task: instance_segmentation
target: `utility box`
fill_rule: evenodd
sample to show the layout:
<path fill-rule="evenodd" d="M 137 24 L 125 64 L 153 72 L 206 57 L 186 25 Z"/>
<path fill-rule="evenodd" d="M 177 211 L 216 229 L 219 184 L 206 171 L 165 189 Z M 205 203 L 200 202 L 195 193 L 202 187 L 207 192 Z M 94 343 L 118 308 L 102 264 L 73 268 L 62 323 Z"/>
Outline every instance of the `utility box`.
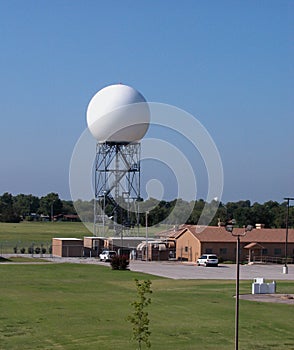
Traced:
<path fill-rule="evenodd" d="M 252 294 L 274 294 L 276 291 L 276 282 L 274 281 L 270 283 L 266 283 L 264 282 L 264 278 L 255 278 L 253 283 L 252 284 Z"/>

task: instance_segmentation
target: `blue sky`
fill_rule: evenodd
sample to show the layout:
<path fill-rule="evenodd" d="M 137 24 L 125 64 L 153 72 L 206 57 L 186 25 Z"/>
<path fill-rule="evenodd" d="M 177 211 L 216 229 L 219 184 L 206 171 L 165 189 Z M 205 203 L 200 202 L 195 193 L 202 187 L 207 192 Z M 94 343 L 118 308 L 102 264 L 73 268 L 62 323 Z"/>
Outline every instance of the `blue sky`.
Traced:
<path fill-rule="evenodd" d="M 27 0 L 0 0 L 0 75 L 1 79 L 0 90 L 1 135 L 0 142 L 1 168 L 0 192 L 29 193 L 40 196 L 55 191 L 64 199 L 70 199 L 68 180 L 69 164 L 74 145 L 86 126 L 86 108 L 93 95 L 106 85 L 122 82 L 138 89 L 148 101 L 167 103 L 178 107 L 196 116 L 209 132 L 218 147 L 224 167 L 224 191 L 222 200 L 226 202 L 244 199 L 261 202 L 272 200 L 282 201 L 284 196 L 294 196 L 294 138 L 293 97 L 294 79 L 293 68 L 294 2 L 282 0 L 270 1 L 153 1 Z"/>

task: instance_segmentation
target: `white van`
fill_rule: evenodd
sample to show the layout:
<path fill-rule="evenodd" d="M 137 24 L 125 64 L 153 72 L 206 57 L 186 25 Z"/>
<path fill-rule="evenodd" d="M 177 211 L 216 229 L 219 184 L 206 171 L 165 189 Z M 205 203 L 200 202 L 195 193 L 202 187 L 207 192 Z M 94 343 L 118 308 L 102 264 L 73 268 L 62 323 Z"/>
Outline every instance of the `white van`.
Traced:
<path fill-rule="evenodd" d="M 200 266 L 200 265 L 207 266 L 218 266 L 218 259 L 216 255 L 212 254 L 203 254 L 197 261 L 197 265 Z"/>
<path fill-rule="evenodd" d="M 115 251 L 103 250 L 101 254 L 99 254 L 99 257 L 100 261 L 110 261 L 113 256 L 116 256 L 116 252 Z"/>

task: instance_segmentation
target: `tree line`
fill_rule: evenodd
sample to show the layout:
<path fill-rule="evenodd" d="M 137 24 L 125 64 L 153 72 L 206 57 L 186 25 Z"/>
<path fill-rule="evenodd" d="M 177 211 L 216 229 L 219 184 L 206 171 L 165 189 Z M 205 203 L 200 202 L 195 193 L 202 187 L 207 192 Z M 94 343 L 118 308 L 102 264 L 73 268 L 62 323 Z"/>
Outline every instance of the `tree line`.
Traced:
<path fill-rule="evenodd" d="M 60 199 L 58 194 L 53 192 L 41 197 L 40 198 L 31 194 L 28 195 L 24 194 L 19 194 L 15 196 L 7 192 L 0 196 L 0 222 L 12 222 L 16 223 L 22 220 L 32 220 L 41 216 L 48 218 L 51 220 L 56 216 L 60 214 L 76 214 L 76 212 L 72 201 L 66 201 Z"/>
<path fill-rule="evenodd" d="M 186 224 L 201 224 L 201 216 L 204 212 L 204 222 L 206 214 L 210 218 L 210 211 L 214 211 L 217 207 L 216 213 L 208 225 L 212 226 L 216 226 L 219 224 L 223 224 L 228 220 L 235 219 L 237 226 L 241 227 L 249 225 L 263 224 L 265 228 L 284 228 L 286 224 L 286 218 L 287 204 L 274 201 L 268 201 L 262 204 L 256 202 L 252 204 L 249 200 L 243 200 L 235 202 L 219 203 L 213 201 L 207 204 L 203 199 L 189 202 L 180 199 L 169 202 L 163 201 L 159 202 L 155 209 L 151 210 L 148 217 L 148 221 L 151 226 L 156 225 L 157 222 L 164 222 L 166 217 L 168 221 L 164 223 L 177 225 L 185 223 L 181 221 L 182 214 L 191 211 L 191 213 L 185 221 Z M 294 207 L 289 207 L 288 227 L 294 227 Z M 203 210 L 206 204 L 205 212 Z M 147 202 L 145 206 L 149 206 Z M 143 224 L 142 219 L 140 224 Z"/>
<path fill-rule="evenodd" d="M 201 199 L 194 201 L 186 201 L 181 199 L 177 199 L 170 201 L 159 200 L 152 198 L 139 203 L 141 215 L 137 216 L 135 207 L 127 211 L 125 205 L 121 205 L 115 208 L 118 212 L 118 222 L 127 226 L 134 226 L 138 224 L 145 226 L 146 222 L 145 212 L 149 211 L 147 225 L 151 226 L 163 223 L 172 225 L 187 224 L 198 224 L 206 204 L 206 209 L 205 213 L 209 216 L 209 210 L 213 211 L 217 208 L 216 213 L 210 222 L 210 226 L 215 226 L 222 222 L 234 218 L 240 227 L 246 225 L 259 223 L 268 228 L 285 228 L 287 207 L 286 202 L 280 203 L 276 201 L 268 201 L 262 204 L 256 202 L 252 204 L 249 200 L 241 200 L 236 202 L 218 203 L 213 201 L 208 203 Z M 53 192 L 39 198 L 31 194 L 19 194 L 14 196 L 10 193 L 6 192 L 0 196 L 0 222 L 19 222 L 22 220 L 30 220 L 44 218 L 51 220 L 59 216 L 66 215 L 77 215 L 77 209 L 80 216 L 81 220 L 86 221 L 93 222 L 94 216 L 94 200 L 89 201 L 79 200 L 75 202 L 60 199 L 58 194 Z M 114 210 L 114 203 L 106 201 L 105 214 L 111 218 Z M 294 207 L 290 207 L 288 223 L 290 228 L 294 226 Z"/>

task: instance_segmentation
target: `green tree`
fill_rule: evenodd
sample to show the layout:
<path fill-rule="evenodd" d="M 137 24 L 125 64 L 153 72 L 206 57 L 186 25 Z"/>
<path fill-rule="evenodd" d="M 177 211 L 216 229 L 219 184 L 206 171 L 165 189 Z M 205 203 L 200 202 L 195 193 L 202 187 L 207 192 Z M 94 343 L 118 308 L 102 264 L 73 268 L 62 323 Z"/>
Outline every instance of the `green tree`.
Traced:
<path fill-rule="evenodd" d="M 75 215 L 77 214 L 74 206 L 72 201 L 62 200 L 62 210 L 63 214 L 71 214 Z"/>
<path fill-rule="evenodd" d="M 0 196 L 0 221 L 3 222 L 7 222 L 18 223 L 20 220 L 20 216 L 16 214 L 13 205 L 13 196 L 9 193 L 7 192 Z"/>
<path fill-rule="evenodd" d="M 51 220 L 53 220 L 53 216 L 61 213 L 62 211 L 62 202 L 59 198 L 58 194 L 52 192 L 43 197 L 41 197 L 40 202 L 39 213 L 42 214 L 47 215 L 51 217 Z"/>
<path fill-rule="evenodd" d="M 141 350 L 142 346 L 142 343 L 145 343 L 146 347 L 150 349 L 151 345 L 149 338 L 151 333 L 149 329 L 149 325 L 150 321 L 148 317 L 148 312 L 145 310 L 148 305 L 151 304 L 151 298 L 147 296 L 147 295 L 152 293 L 151 286 L 151 280 L 142 281 L 141 283 L 138 279 L 135 279 L 137 289 L 137 293 L 138 299 L 132 303 L 133 308 L 134 306 L 134 311 L 132 315 L 128 316 L 128 320 L 133 324 L 133 335 L 132 339 L 138 342 L 138 349 Z"/>
<path fill-rule="evenodd" d="M 239 207 L 235 210 L 234 214 L 234 218 L 236 221 L 238 226 L 240 227 L 245 226 L 257 223 L 253 220 L 255 220 L 252 214 L 252 209 L 249 207 Z"/>
<path fill-rule="evenodd" d="M 30 194 L 31 195 L 19 194 L 17 196 L 13 197 L 13 205 L 16 213 L 19 215 L 24 217 L 31 214 L 31 213 L 35 213 L 38 211 L 39 207 L 39 198 Z"/>
<path fill-rule="evenodd" d="M 180 198 L 178 199 L 170 202 L 169 210 L 168 223 L 168 224 L 179 225 L 185 223 L 189 220 L 190 215 L 192 212 L 192 207 L 190 203 Z"/>
<path fill-rule="evenodd" d="M 199 200 L 194 202 L 190 202 L 190 206 L 193 208 L 189 218 L 187 221 L 188 224 L 191 224 L 196 225 L 198 222 L 202 212 L 205 205 L 205 204 L 204 200 L 200 199 Z"/>
<path fill-rule="evenodd" d="M 254 223 L 260 223 L 265 225 L 265 227 L 269 228 L 273 226 L 274 219 L 274 215 L 273 212 L 269 206 L 265 204 L 254 203 L 251 209 L 252 211 L 252 219 Z"/>

